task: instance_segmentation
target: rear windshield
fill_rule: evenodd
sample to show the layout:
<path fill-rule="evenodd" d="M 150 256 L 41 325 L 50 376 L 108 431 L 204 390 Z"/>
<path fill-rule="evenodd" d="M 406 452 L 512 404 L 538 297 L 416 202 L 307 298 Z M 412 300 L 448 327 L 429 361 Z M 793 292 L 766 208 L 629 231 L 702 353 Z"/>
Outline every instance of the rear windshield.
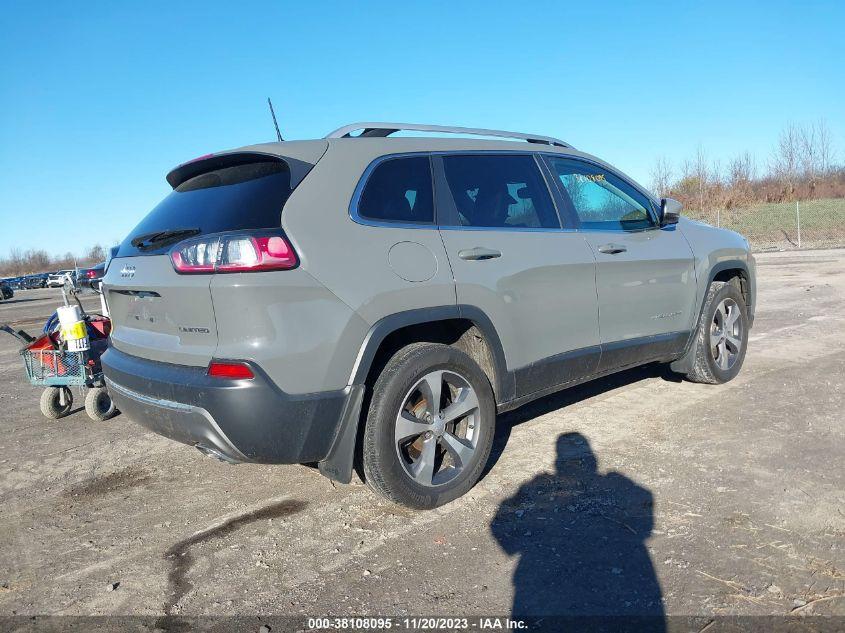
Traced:
<path fill-rule="evenodd" d="M 121 257 L 164 253 L 175 244 L 172 240 L 141 249 L 132 244 L 133 239 L 158 232 L 183 230 L 192 235 L 247 229 L 276 228 L 280 226 L 282 209 L 291 192 L 289 169 L 283 161 L 271 161 L 246 164 L 223 168 L 196 176 L 181 184 L 160 203 L 133 229 L 122 243 L 116 256 Z"/>

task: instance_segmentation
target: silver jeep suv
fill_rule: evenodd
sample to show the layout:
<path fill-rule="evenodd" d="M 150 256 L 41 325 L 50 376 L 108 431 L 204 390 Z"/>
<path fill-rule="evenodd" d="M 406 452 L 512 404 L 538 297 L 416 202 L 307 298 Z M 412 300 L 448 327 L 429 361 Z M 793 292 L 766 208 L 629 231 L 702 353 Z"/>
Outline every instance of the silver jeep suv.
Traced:
<path fill-rule="evenodd" d="M 743 362 L 755 304 L 755 268 L 747 240 L 735 233 L 679 218 L 680 205 L 672 199 L 659 200 L 610 165 L 554 138 L 499 131 L 388 123 L 360 123 L 344 127 L 319 140 L 261 144 L 204 156 L 176 167 L 166 177 L 173 190 L 125 239 L 108 265 L 104 288 L 114 327 L 102 364 L 114 402 L 130 418 L 158 433 L 230 462 L 316 463 L 323 475 L 348 484 L 356 467 L 371 488 L 399 504 L 429 509 L 461 496 L 478 481 L 490 454 L 497 414 L 573 385 L 643 363 L 671 362 L 672 369 L 697 382 L 722 383 L 736 376 Z M 442 134 L 438 137 L 387 137 L 407 130 Z"/>

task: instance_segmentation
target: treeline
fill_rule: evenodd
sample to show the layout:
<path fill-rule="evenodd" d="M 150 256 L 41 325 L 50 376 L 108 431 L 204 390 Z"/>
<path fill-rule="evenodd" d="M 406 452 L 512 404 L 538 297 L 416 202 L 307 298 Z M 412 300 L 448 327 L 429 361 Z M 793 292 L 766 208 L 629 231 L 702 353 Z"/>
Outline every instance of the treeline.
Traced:
<path fill-rule="evenodd" d="M 704 212 L 745 208 L 762 203 L 772 203 L 812 199 L 845 197 L 845 165 L 836 163 L 833 143 L 829 129 L 824 121 L 804 126 L 789 124 L 783 129 L 771 155 L 761 167 L 749 152 L 742 153 L 724 164 L 710 160 L 703 148 L 699 147 L 694 157 L 686 160 L 676 170 L 665 157 L 657 159 L 651 172 L 652 188 L 657 195 L 675 197 L 688 209 Z"/>
<path fill-rule="evenodd" d="M 13 277 L 46 272 L 51 272 L 63 269 L 71 269 L 75 267 L 87 267 L 104 261 L 106 256 L 106 248 L 98 243 L 88 249 L 83 257 L 78 257 L 69 252 L 61 256 L 53 256 L 41 249 L 32 249 L 24 251 L 18 248 L 12 248 L 6 258 L 0 258 L 0 277 Z"/>

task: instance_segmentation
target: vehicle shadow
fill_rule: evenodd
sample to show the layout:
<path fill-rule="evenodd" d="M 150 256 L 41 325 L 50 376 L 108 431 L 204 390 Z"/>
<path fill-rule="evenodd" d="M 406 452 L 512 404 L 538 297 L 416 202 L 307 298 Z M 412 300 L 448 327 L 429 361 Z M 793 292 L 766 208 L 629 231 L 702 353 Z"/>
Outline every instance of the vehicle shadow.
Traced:
<path fill-rule="evenodd" d="M 0 301 L 0 305 L 11 305 L 30 302 L 42 300 L 45 298 L 43 297 L 37 297 L 17 298 L 17 296 L 12 298 Z"/>
<path fill-rule="evenodd" d="M 599 473 L 597 459 L 585 437 L 579 433 L 566 433 L 558 436 L 555 471 L 542 473 L 521 486 L 517 492 L 501 504 L 490 526 L 493 535 L 506 554 L 519 557 L 513 577 L 514 594 L 512 615 L 531 623 L 532 630 L 665 631 L 665 620 L 660 586 L 645 543 L 653 527 L 653 496 L 650 491 L 618 472 Z"/>
<path fill-rule="evenodd" d="M 495 436 L 489 459 L 482 475 L 482 479 L 494 466 L 505 450 L 513 427 L 541 416 L 602 394 L 617 388 L 633 384 L 651 378 L 661 378 L 666 381 L 681 382 L 683 378 L 670 370 L 667 364 L 655 363 L 636 367 L 584 383 L 544 397 L 497 417 Z"/>

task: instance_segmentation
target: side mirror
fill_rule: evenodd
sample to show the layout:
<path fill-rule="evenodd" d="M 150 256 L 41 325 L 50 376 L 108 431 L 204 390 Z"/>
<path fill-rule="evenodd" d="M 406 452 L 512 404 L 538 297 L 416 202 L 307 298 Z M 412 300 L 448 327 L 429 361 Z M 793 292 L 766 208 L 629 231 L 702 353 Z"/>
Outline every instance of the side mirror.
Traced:
<path fill-rule="evenodd" d="M 660 226 L 665 226 L 679 223 L 678 222 L 683 206 L 680 202 L 672 198 L 663 198 L 661 201 Z"/>

